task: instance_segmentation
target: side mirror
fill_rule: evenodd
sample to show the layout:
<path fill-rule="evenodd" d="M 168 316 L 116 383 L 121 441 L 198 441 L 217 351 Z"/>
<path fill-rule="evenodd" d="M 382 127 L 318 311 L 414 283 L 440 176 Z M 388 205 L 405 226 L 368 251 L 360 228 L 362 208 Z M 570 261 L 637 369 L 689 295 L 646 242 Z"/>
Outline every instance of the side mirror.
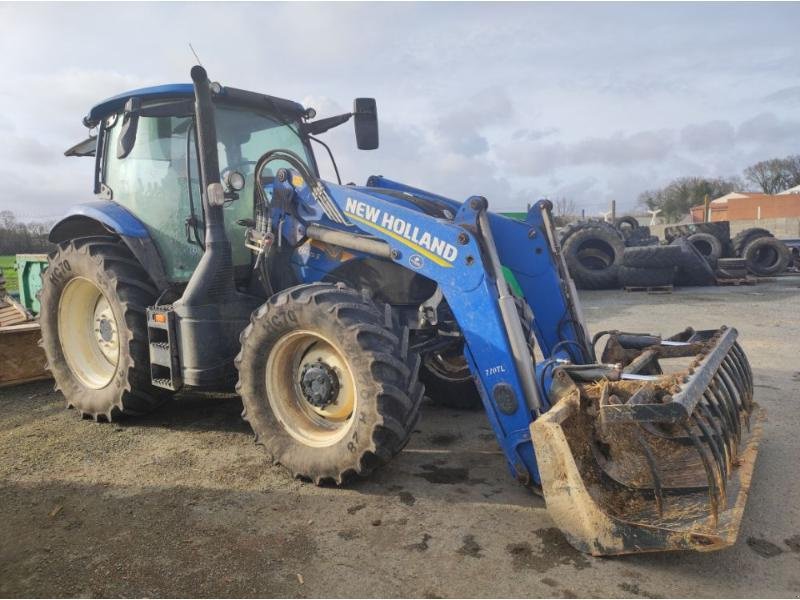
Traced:
<path fill-rule="evenodd" d="M 139 98 L 130 98 L 126 103 L 123 115 L 123 120 L 117 146 L 117 158 L 122 159 L 128 156 L 134 147 L 137 133 L 139 115 L 141 108 L 141 102 Z"/>
<path fill-rule="evenodd" d="M 379 139 L 376 102 L 374 98 L 355 98 L 353 110 L 355 131 L 358 148 L 362 150 L 370 150 L 377 149 L 379 144 Z"/>

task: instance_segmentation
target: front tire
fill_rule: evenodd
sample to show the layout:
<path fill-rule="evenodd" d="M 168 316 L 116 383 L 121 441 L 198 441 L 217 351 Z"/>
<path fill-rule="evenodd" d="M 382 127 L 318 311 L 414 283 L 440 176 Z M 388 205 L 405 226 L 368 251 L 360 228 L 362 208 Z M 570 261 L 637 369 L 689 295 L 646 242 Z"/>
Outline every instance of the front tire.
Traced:
<path fill-rule="evenodd" d="M 290 470 L 294 476 L 310 479 L 316 483 L 333 482 L 340 484 L 354 475 L 365 476 L 388 462 L 405 446 L 417 421 L 424 388 L 417 378 L 420 357 L 408 350 L 407 331 L 397 331 L 392 324 L 391 314 L 357 292 L 341 285 L 310 284 L 293 287 L 276 294 L 253 314 L 251 322 L 241 335 L 242 347 L 236 360 L 239 376 L 237 388 L 244 405 L 243 417 L 252 427 L 257 443 L 263 446 L 270 458 Z"/>
<path fill-rule="evenodd" d="M 432 401 L 448 408 L 463 410 L 476 410 L 483 407 L 482 400 L 469 366 L 463 353 L 463 343 L 458 346 L 442 351 L 428 354 L 423 361 L 419 379 L 425 384 L 426 393 Z"/>
<path fill-rule="evenodd" d="M 123 415 L 137 415 L 149 412 L 163 401 L 165 393 L 151 386 L 145 308 L 155 302 L 157 292 L 139 263 L 118 239 L 109 237 L 90 237 L 62 243 L 49 260 L 49 265 L 42 277 L 40 324 L 42 333 L 42 345 L 57 388 L 64 394 L 68 407 L 75 408 L 84 416 L 111 421 Z"/>

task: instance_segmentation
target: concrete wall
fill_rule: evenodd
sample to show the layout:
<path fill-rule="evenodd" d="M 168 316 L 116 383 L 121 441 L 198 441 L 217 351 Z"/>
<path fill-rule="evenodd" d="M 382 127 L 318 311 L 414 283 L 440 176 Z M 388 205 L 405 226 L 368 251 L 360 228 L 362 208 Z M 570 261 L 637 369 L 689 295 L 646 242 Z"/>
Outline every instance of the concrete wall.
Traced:
<path fill-rule="evenodd" d="M 791 238 L 795 239 L 800 238 L 800 217 L 785 217 L 783 218 L 778 218 L 754 220 L 740 220 L 730 221 L 730 226 L 731 236 L 745 229 L 753 227 L 759 227 L 767 229 L 775 236 L 779 238 Z M 650 227 L 652 234 L 664 240 L 664 230 L 668 225 L 655 225 Z M 646 220 L 641 222 L 646 224 Z"/>

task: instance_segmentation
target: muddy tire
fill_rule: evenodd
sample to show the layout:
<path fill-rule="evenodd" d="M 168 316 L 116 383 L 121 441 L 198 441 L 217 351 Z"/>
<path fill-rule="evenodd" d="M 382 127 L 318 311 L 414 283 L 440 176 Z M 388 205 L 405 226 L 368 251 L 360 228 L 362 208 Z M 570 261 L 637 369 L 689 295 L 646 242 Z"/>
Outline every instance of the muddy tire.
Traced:
<path fill-rule="evenodd" d="M 711 234 L 701 232 L 690 235 L 687 239 L 712 265 L 723 256 L 723 244 L 717 237 Z"/>
<path fill-rule="evenodd" d="M 682 286 L 703 286 L 714 285 L 716 281 L 713 267 L 709 263 L 697 249 L 684 238 L 678 238 L 673 241 L 671 245 L 681 247 L 682 253 L 675 279 L 676 284 Z"/>
<path fill-rule="evenodd" d="M 759 276 L 769 276 L 778 274 L 786 270 L 790 262 L 791 256 L 789 249 L 783 242 L 773 237 L 758 237 L 750 242 L 744 249 L 743 256 L 748 271 Z"/>
<path fill-rule="evenodd" d="M 90 237 L 62 243 L 49 258 L 49 266 L 42 276 L 42 289 L 40 293 L 42 345 L 57 388 L 63 393 L 68 407 L 75 408 L 84 416 L 111 421 L 123 415 L 140 415 L 153 410 L 168 397 L 167 393 L 151 385 L 145 308 L 156 301 L 157 291 L 138 262 L 120 240 L 112 237 Z"/>
<path fill-rule="evenodd" d="M 671 268 L 676 266 L 680 263 L 682 256 L 682 249 L 678 246 L 645 246 L 641 247 L 625 248 L 621 264 L 627 267 L 642 268 Z"/>
<path fill-rule="evenodd" d="M 676 267 L 652 267 L 646 268 L 623 266 L 619 267 L 619 278 L 620 282 L 623 287 L 658 287 L 672 285 L 675 279 Z"/>
<path fill-rule="evenodd" d="M 394 328 L 390 309 L 379 307 L 365 296 L 340 284 L 308 284 L 287 289 L 273 296 L 255 312 L 241 336 L 242 348 L 235 361 L 239 372 L 237 388 L 244 405 L 243 417 L 253 429 L 256 443 L 263 446 L 271 460 L 284 466 L 295 476 L 309 479 L 318 484 L 331 482 L 341 484 L 352 476 L 365 476 L 391 460 L 405 446 L 418 419 L 424 387 L 418 380 L 419 357 L 408 349 L 408 331 Z"/>
<path fill-rule="evenodd" d="M 762 228 L 748 228 L 735 235 L 732 240 L 732 250 L 735 257 L 743 257 L 745 247 L 751 242 L 758 238 L 765 237 L 773 237 L 773 234 L 766 229 Z"/>
<path fill-rule="evenodd" d="M 579 289 L 606 289 L 618 287 L 617 269 L 624 251 L 624 244 L 618 233 L 611 227 L 598 226 L 582 228 L 568 237 L 563 247 L 563 252 L 571 275 Z"/>

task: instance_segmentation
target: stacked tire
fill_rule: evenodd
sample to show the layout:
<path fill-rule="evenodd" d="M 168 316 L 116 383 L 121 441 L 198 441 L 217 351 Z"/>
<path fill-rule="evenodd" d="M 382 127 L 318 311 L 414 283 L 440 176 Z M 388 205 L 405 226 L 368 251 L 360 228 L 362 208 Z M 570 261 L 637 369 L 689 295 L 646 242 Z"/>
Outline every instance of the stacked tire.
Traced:
<path fill-rule="evenodd" d="M 651 246 L 630 247 L 625 249 L 618 275 L 620 283 L 624 288 L 641 287 L 656 287 L 669 286 L 674 283 L 678 264 L 682 255 L 681 249 L 676 246 L 667 246 L 649 245 Z"/>
<path fill-rule="evenodd" d="M 618 272 L 625 247 L 623 237 L 614 225 L 600 220 L 589 220 L 570 224 L 563 229 L 561 236 L 562 250 L 570 273 L 578 289 L 607 289 L 619 287 Z"/>
<path fill-rule="evenodd" d="M 677 267 L 675 283 L 681 286 L 703 286 L 714 285 L 716 281 L 714 268 L 711 263 L 688 238 L 679 237 L 674 239 L 669 246 L 677 248 L 680 253 L 677 259 Z"/>

